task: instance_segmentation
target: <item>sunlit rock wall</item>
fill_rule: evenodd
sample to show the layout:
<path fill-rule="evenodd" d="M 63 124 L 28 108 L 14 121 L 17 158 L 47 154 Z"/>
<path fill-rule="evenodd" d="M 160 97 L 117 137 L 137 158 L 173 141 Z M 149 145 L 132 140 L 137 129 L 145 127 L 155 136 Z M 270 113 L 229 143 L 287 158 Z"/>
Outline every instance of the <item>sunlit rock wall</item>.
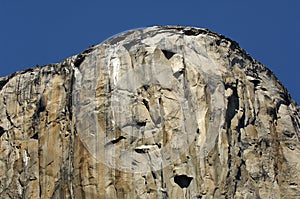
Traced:
<path fill-rule="evenodd" d="M 185 27 L 153 27 L 129 31 L 113 37 L 106 41 L 60 63 L 26 70 L 0 79 L 0 198 L 197 198 L 300 198 L 300 145 L 299 141 L 300 125 L 299 108 L 273 73 L 242 50 L 236 42 L 205 29 Z"/>

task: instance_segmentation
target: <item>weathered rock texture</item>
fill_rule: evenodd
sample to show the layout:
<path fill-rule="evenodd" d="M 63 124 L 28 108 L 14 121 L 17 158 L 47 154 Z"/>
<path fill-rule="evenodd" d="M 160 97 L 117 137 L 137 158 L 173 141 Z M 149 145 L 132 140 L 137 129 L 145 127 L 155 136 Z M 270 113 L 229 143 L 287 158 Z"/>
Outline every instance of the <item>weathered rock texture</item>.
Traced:
<path fill-rule="evenodd" d="M 178 27 L 152 27 L 144 29 L 129 31 L 108 40 L 60 63 L 26 70 L 0 79 L 0 198 L 199 198 L 300 198 L 300 129 L 299 108 L 282 85 L 271 71 L 245 53 L 236 42 L 205 29 Z"/>

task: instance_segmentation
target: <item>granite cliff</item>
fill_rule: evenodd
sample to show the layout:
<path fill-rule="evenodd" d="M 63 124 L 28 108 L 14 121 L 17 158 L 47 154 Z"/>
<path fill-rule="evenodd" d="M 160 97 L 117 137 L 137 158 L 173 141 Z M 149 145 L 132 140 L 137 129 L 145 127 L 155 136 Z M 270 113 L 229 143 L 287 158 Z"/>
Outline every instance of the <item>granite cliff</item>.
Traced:
<path fill-rule="evenodd" d="M 270 70 L 251 57 L 232 40 L 205 29 L 186 27 L 168 26 L 166 27 L 154 27 L 129 31 L 113 37 L 108 40 L 62 62 L 17 72 L 9 76 L 0 78 L 0 198 L 200 198 L 300 198 L 300 115 L 299 106 L 293 101 L 285 88 Z"/>

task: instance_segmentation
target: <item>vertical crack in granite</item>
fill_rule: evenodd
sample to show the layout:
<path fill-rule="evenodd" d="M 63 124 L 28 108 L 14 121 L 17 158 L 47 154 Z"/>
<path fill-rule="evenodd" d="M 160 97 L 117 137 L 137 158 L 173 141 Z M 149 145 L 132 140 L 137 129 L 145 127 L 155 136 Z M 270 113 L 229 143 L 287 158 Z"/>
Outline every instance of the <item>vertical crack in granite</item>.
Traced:
<path fill-rule="evenodd" d="M 4 131 L 3 127 L 0 126 L 0 137 L 5 133 L 5 129 Z"/>
<path fill-rule="evenodd" d="M 159 26 L 125 32 L 115 36 L 102 43 L 65 60 L 60 63 L 33 68 L 0 78 L 0 198 L 200 198 L 298 198 L 300 194 L 300 138 L 300 109 L 292 99 L 285 88 L 270 70 L 254 59 L 230 39 L 206 29 L 176 26 L 159 27 Z"/>

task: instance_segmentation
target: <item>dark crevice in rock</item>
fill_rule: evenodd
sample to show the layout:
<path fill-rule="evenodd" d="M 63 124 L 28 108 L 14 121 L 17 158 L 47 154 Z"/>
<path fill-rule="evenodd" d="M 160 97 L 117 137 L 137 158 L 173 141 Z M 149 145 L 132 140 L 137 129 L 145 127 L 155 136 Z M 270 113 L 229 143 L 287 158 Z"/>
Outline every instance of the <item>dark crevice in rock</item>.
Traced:
<path fill-rule="evenodd" d="M 238 140 L 241 144 L 242 140 L 241 142 L 241 136 L 240 129 L 244 128 L 245 126 L 245 111 L 244 109 L 243 114 L 238 123 L 237 130 L 239 134 L 238 135 Z"/>
<path fill-rule="evenodd" d="M 242 169 L 245 168 L 246 164 L 244 160 L 243 159 L 239 160 L 241 161 L 240 166 L 239 165 L 238 170 L 236 175 L 236 179 L 239 181 L 241 181 L 243 177 L 244 177 L 242 173 Z M 240 155 L 241 159 L 242 157 L 241 156 L 241 152 Z M 236 187 L 238 185 L 236 182 Z"/>
<path fill-rule="evenodd" d="M 146 91 L 151 87 L 149 85 L 143 85 L 144 90 Z"/>
<path fill-rule="evenodd" d="M 262 92 L 263 91 L 267 91 L 267 89 L 263 87 L 261 87 Z"/>
<path fill-rule="evenodd" d="M 149 111 L 150 111 L 149 102 L 145 99 L 141 100 L 143 101 L 143 103 L 147 109 Z"/>
<path fill-rule="evenodd" d="M 188 36 L 196 36 L 200 34 L 206 34 L 207 32 L 207 30 L 201 29 L 189 28 L 191 29 L 183 29 L 183 33 Z"/>
<path fill-rule="evenodd" d="M 291 99 L 290 101 L 291 98 L 288 92 L 286 91 L 283 92 L 279 94 L 283 101 L 282 100 L 282 104 L 284 104 L 288 106 L 291 104 Z"/>
<path fill-rule="evenodd" d="M 157 145 L 160 150 L 161 148 L 161 143 L 157 143 L 154 145 Z"/>
<path fill-rule="evenodd" d="M 232 192 L 236 193 L 237 189 L 238 191 L 239 183 L 241 180 L 242 175 L 241 174 L 241 169 L 239 166 L 237 169 L 237 173 L 234 180 L 234 191 Z"/>
<path fill-rule="evenodd" d="M 73 102 L 73 96 L 72 96 L 74 88 L 75 80 L 75 76 L 74 71 L 73 69 L 70 75 L 70 85 L 68 89 L 70 90 L 67 93 L 67 102 L 66 106 L 68 110 L 69 114 L 69 118 L 71 122 L 72 121 L 73 113 L 73 108 L 72 110 Z"/>
<path fill-rule="evenodd" d="M 185 73 L 183 72 L 185 71 L 181 70 L 176 72 L 172 75 L 177 79 L 183 74 Z"/>
<path fill-rule="evenodd" d="M 240 166 L 236 169 L 238 169 L 236 176 L 237 177 L 235 177 L 237 181 L 240 181 L 242 177 L 241 166 Z M 236 181 L 236 185 L 237 187 L 237 183 Z"/>
<path fill-rule="evenodd" d="M 107 92 L 110 93 L 112 92 L 112 86 L 110 78 L 108 80 Z M 110 96 L 108 95 L 107 95 L 108 97 Z"/>
<path fill-rule="evenodd" d="M 159 122 L 159 123 L 163 123 L 164 122 L 163 118 L 164 114 L 164 107 L 163 102 L 161 96 L 158 101 L 159 101 L 159 105 L 160 117 L 158 118 Z M 157 120 L 156 125 L 158 122 Z"/>
<path fill-rule="evenodd" d="M 37 112 L 40 113 L 45 111 L 46 110 L 46 106 L 44 97 L 43 95 L 40 99 L 37 109 Z"/>
<path fill-rule="evenodd" d="M 252 82 L 255 88 L 256 91 L 259 84 L 260 84 L 260 80 L 256 79 L 252 80 L 250 80 L 251 84 Z"/>
<path fill-rule="evenodd" d="M 43 182 L 39 181 L 39 198 L 42 198 L 42 193 L 43 195 L 42 190 L 42 183 Z"/>
<path fill-rule="evenodd" d="M 175 56 L 175 53 L 168 50 L 162 50 L 162 51 L 164 55 L 168 60 L 172 58 L 173 56 L 174 54 Z"/>
<path fill-rule="evenodd" d="M 238 48 L 239 49 L 240 48 L 238 43 L 237 42 L 227 38 L 223 36 L 225 39 L 230 41 L 230 47 L 229 48 L 233 51 Z M 251 56 L 247 53 L 245 53 L 244 56 L 245 57 L 250 60 L 253 60 Z M 240 50 L 242 50 L 241 48 Z"/>
<path fill-rule="evenodd" d="M 134 148 L 135 152 L 140 153 L 147 153 L 148 151 L 148 150 L 136 148 L 135 150 Z"/>
<path fill-rule="evenodd" d="M 46 166 L 48 166 L 54 163 L 56 161 L 53 160 L 49 162 Z"/>
<path fill-rule="evenodd" d="M 295 134 L 294 132 L 287 131 L 283 131 L 283 135 L 289 138 L 293 138 Z"/>
<path fill-rule="evenodd" d="M 150 148 L 144 147 L 146 148 L 135 148 L 135 150 L 134 148 L 135 152 L 139 153 L 144 154 L 149 152 Z M 153 146 L 155 146 L 154 144 Z"/>
<path fill-rule="evenodd" d="M 273 120 L 277 120 L 278 119 L 277 114 L 276 106 L 275 108 L 271 107 L 267 107 L 267 114 L 271 116 Z"/>
<path fill-rule="evenodd" d="M 94 46 L 93 46 L 88 49 L 84 51 L 78 55 L 77 56 L 75 59 L 74 64 L 75 67 L 79 67 L 81 64 L 85 59 L 86 55 L 87 55 L 93 51 L 94 50 L 95 50 Z"/>
<path fill-rule="evenodd" d="M 145 121 L 140 121 L 136 122 L 136 124 L 138 127 L 142 127 L 146 126 L 147 122 Z"/>
<path fill-rule="evenodd" d="M 139 165 L 135 162 L 137 161 L 132 161 L 132 165 L 136 166 Z"/>
<path fill-rule="evenodd" d="M 259 78 L 258 75 L 257 71 L 253 68 L 249 67 L 245 70 L 246 77 L 247 76 L 257 79 Z"/>
<path fill-rule="evenodd" d="M 38 137 L 38 133 L 36 133 L 30 138 L 33 139 L 38 140 L 39 136 Z"/>
<path fill-rule="evenodd" d="M 119 142 L 124 139 L 126 139 L 126 137 L 122 136 L 118 137 L 118 138 L 111 141 L 108 143 L 115 144 Z"/>
<path fill-rule="evenodd" d="M 84 60 L 85 58 L 85 56 L 81 54 L 79 54 L 76 58 L 74 62 L 74 65 L 75 67 L 79 67 Z"/>
<path fill-rule="evenodd" d="M 186 175 L 176 175 L 174 178 L 174 182 L 180 186 L 182 188 L 187 188 L 190 184 L 193 179 L 193 177 L 190 177 Z"/>
<path fill-rule="evenodd" d="M 1 89 L 6 85 L 9 80 L 9 78 L 7 77 L 3 78 L 1 78 L 0 81 L 0 89 Z"/>
<path fill-rule="evenodd" d="M 46 110 L 46 106 L 44 96 L 41 96 L 40 100 L 37 102 L 35 112 L 33 116 L 34 121 L 35 120 L 39 119 L 40 115 L 40 113 L 44 112 Z"/>
<path fill-rule="evenodd" d="M 34 68 L 27 68 L 29 69 L 25 69 L 25 70 L 20 72 L 20 74 L 26 74 L 24 73 L 34 72 Z M 43 67 L 43 66 L 42 65 L 42 67 Z"/>
<path fill-rule="evenodd" d="M 226 113 L 226 117 L 227 127 L 230 128 L 231 124 L 231 120 L 232 120 L 236 113 L 236 109 L 237 111 L 239 107 L 239 101 L 238 94 L 236 86 L 229 85 L 225 85 L 225 89 L 230 88 L 231 88 L 233 92 L 231 96 L 229 97 L 228 98 L 227 108 Z"/>
<path fill-rule="evenodd" d="M 3 127 L 0 126 L 0 137 L 5 133 L 5 129 L 4 131 Z"/>
<path fill-rule="evenodd" d="M 157 179 L 156 173 L 153 171 L 151 171 L 151 173 L 154 179 Z"/>
<path fill-rule="evenodd" d="M 227 102 L 227 106 L 225 119 L 227 126 L 227 132 L 229 146 L 228 147 L 228 160 L 227 165 L 228 163 L 228 168 L 233 168 L 231 167 L 235 164 L 232 161 L 236 155 L 233 148 L 235 136 L 240 136 L 235 134 L 240 130 L 236 129 L 237 131 L 231 129 L 231 121 L 234 117 L 236 115 L 237 111 L 239 108 L 239 99 L 237 89 L 237 83 L 235 84 L 225 84 L 225 88 L 226 90 L 230 88 L 232 90 L 232 94 L 228 97 Z M 230 170 L 227 174 L 227 178 L 229 179 L 231 175 L 235 175 L 237 174 L 233 174 Z M 229 182 L 235 185 L 235 181 L 234 181 Z"/>
<path fill-rule="evenodd" d="M 164 177 L 164 173 L 163 169 L 160 170 L 161 185 L 161 190 L 163 195 L 164 196 L 162 197 L 167 199 L 168 197 L 168 193 L 166 187 L 166 185 Z M 160 167 L 162 168 L 164 167 Z"/>
<path fill-rule="evenodd" d="M 196 36 L 200 34 L 199 32 L 193 29 L 189 29 L 191 30 L 183 30 L 184 34 L 188 36 Z"/>

